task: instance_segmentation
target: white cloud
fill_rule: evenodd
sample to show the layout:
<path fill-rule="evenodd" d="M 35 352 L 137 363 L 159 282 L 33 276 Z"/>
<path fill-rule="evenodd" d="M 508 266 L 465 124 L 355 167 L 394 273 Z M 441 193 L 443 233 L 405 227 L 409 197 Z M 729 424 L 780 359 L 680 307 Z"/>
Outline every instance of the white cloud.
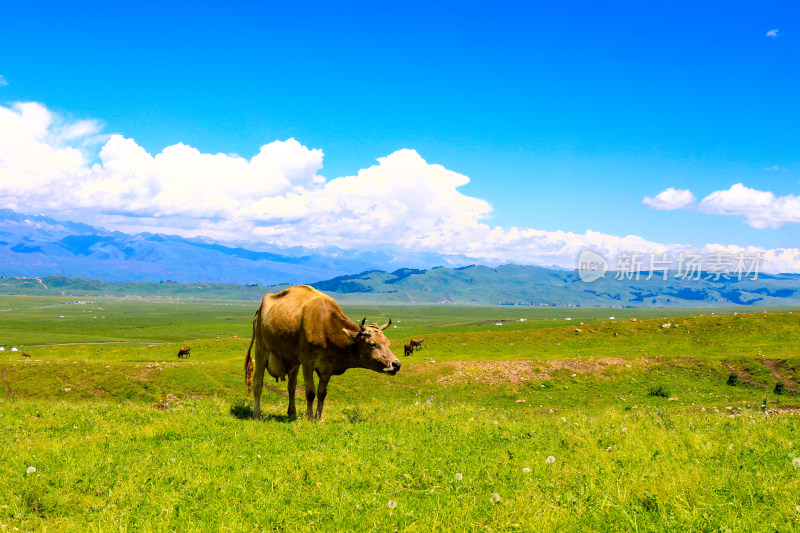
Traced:
<path fill-rule="evenodd" d="M 5 76 L 0 75 L 0 87 L 5 86 L 9 85 L 8 84 L 7 80 L 3 77 Z"/>
<path fill-rule="evenodd" d="M 777 29 L 773 29 L 766 32 L 766 36 L 769 37 L 776 38 L 778 35 L 779 30 Z"/>
<path fill-rule="evenodd" d="M 643 199 L 643 203 L 653 209 L 662 210 L 672 210 L 684 208 L 698 200 L 690 190 L 677 189 L 673 188 L 668 188 L 657 195 L 653 198 L 647 196 Z"/>
<path fill-rule="evenodd" d="M 698 211 L 710 214 L 744 216 L 747 224 L 757 229 L 776 228 L 781 227 L 787 223 L 800 223 L 800 196 L 790 195 L 777 197 L 772 192 L 753 189 L 739 183 L 726 190 L 713 192 L 704 198 L 698 205 Z"/>
<path fill-rule="evenodd" d="M 486 201 L 460 193 L 459 188 L 469 183 L 469 177 L 425 161 L 416 151 L 404 148 L 378 160 L 377 164 L 349 176 L 327 180 L 319 174 L 323 161 L 322 150 L 308 148 L 293 139 L 268 143 L 251 159 L 225 154 L 207 154 L 179 142 L 154 155 L 123 135 L 100 136 L 100 125 L 92 121 L 68 122 L 40 104 L 28 103 L 0 109 L 0 205 L 26 213 L 43 212 L 126 232 L 154 231 L 188 236 L 206 236 L 224 241 L 269 242 L 284 246 L 339 246 L 348 250 L 393 247 L 441 253 L 464 254 L 483 259 L 573 267 L 580 252 L 588 247 L 610 258 L 622 252 L 662 253 L 684 251 L 686 246 L 650 242 L 636 235 L 617 236 L 593 232 L 578 233 L 511 227 L 490 227 L 485 222 L 493 209 Z M 760 250 L 765 253 L 765 270 L 772 266 L 781 271 L 800 271 L 800 251 L 792 249 Z M 677 209 L 697 201 L 689 190 L 668 189 L 645 203 L 656 209 Z M 730 195 L 709 196 L 701 202 L 705 209 L 742 209 L 744 201 L 732 201 L 728 196 L 736 197 L 736 185 Z M 93 164 L 87 147 L 101 138 L 103 143 Z M 785 213 L 800 213 L 787 204 Z"/>

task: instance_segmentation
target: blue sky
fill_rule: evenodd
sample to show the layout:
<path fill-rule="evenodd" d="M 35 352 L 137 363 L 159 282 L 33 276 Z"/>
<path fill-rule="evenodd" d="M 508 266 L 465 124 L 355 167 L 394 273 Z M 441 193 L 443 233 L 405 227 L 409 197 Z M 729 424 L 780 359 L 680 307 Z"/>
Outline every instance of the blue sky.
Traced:
<path fill-rule="evenodd" d="M 441 193 L 440 202 L 453 201 L 452 220 L 510 231 L 515 228 L 583 235 L 589 231 L 622 238 L 634 234 L 647 242 L 702 247 L 713 244 L 793 250 L 800 248 L 800 213 L 793 210 L 800 191 L 800 9 L 795 2 L 588 2 L 396 3 L 238 2 L 230 5 L 199 3 L 69 4 L 40 2 L 4 6 L 0 47 L 0 105 L 12 110 L 17 102 L 37 102 L 53 116 L 49 128 L 87 120 L 92 134 L 63 140 L 54 148 L 79 147 L 86 161 L 53 182 L 79 186 L 76 175 L 100 160 L 99 150 L 116 133 L 153 155 L 180 142 L 204 154 L 228 154 L 251 160 L 266 144 L 295 138 L 302 147 L 323 152 L 320 169 L 309 159 L 299 166 L 328 180 L 355 175 L 400 150 L 412 150 L 426 163 L 468 177 L 470 182 Z M 205 233 L 223 240 L 230 231 L 209 222 L 223 217 L 221 208 L 192 214 L 197 220 L 188 226 L 134 205 L 102 212 L 83 197 L 78 207 L 31 201 L 39 209 L 140 232 L 145 226 L 187 234 Z M 450 243 L 424 235 L 404 245 L 438 246 L 447 252 L 477 252 L 478 230 Z M 642 202 L 671 188 L 692 193 L 693 202 L 649 204 Z M 496 256 L 524 262 L 537 259 L 511 253 L 515 246 L 537 246 L 505 236 Z M 309 227 L 302 230 L 302 244 L 346 243 L 341 236 L 328 238 Z M 291 244 L 283 232 L 263 227 L 246 237 Z M 422 197 L 434 171 L 408 185 Z M 275 219 L 260 213 L 251 229 Z M 285 231 L 301 213 L 279 220 Z M 489 205 L 470 208 L 464 197 L 477 199 Z M 750 197 L 761 209 L 748 219 Z M 14 207 L 13 192 L 7 187 L 5 204 Z M 295 187 L 322 186 L 310 178 Z M 800 250 L 787 265 L 800 265 Z M 430 216 L 437 202 L 423 210 Z"/>

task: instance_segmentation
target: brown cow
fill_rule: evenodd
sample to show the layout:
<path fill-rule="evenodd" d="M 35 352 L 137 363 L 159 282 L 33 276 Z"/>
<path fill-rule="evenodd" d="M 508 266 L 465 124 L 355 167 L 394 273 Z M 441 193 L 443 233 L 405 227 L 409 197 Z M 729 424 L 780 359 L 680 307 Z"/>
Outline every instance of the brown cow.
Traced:
<path fill-rule="evenodd" d="M 409 356 L 413 354 L 414 349 L 412 345 L 413 344 L 405 344 L 404 347 L 404 354 L 405 356 Z"/>
<path fill-rule="evenodd" d="M 424 341 L 424 339 L 411 339 L 410 343 L 412 347 L 417 349 L 421 349 Z"/>
<path fill-rule="evenodd" d="M 302 366 L 307 406 L 306 417 L 313 418 L 313 401 L 317 398 L 316 417 L 321 419 L 329 380 L 332 375 L 341 375 L 349 368 L 364 368 L 394 376 L 402 365 L 390 350 L 390 343 L 383 332 L 392 322 L 380 327 L 375 324 L 365 326 L 366 318 L 358 325 L 347 318 L 334 299 L 308 286 L 300 285 L 291 287 L 279 293 L 265 295 L 253 321 L 253 336 L 247 352 L 245 364 L 245 381 L 254 394 L 254 418 L 261 418 L 260 402 L 265 368 L 276 380 L 288 380 L 289 406 L 288 417 L 296 417 L 295 395 L 298 371 Z M 315 391 L 314 372 L 319 376 L 319 384 Z"/>
<path fill-rule="evenodd" d="M 20 354 L 24 357 L 31 357 L 29 353 L 24 351 L 21 351 Z"/>
<path fill-rule="evenodd" d="M 190 356 L 190 347 L 181 347 L 179 350 L 178 354 L 178 358 L 185 358 L 183 357 L 189 358 Z"/>

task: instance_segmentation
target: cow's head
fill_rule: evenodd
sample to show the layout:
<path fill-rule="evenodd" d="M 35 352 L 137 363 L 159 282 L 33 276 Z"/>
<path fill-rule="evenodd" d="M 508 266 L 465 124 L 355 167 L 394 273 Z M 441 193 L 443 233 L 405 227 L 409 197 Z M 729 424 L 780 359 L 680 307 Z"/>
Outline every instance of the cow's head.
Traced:
<path fill-rule="evenodd" d="M 344 329 L 345 334 L 353 341 L 357 357 L 361 366 L 378 372 L 394 375 L 400 370 L 401 363 L 390 350 L 390 342 L 383 332 L 391 323 L 391 319 L 383 327 L 376 324 L 365 325 L 366 317 L 362 320 L 357 333 Z"/>

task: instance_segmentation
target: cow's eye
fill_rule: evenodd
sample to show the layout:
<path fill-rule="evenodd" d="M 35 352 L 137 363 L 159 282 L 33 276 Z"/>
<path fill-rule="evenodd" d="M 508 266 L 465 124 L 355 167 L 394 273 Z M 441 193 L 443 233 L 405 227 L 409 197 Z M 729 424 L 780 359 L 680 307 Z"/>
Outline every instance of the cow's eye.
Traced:
<path fill-rule="evenodd" d="M 369 346 L 374 348 L 378 346 L 377 345 L 375 342 L 370 341 L 369 340 L 367 344 L 369 345 Z"/>

